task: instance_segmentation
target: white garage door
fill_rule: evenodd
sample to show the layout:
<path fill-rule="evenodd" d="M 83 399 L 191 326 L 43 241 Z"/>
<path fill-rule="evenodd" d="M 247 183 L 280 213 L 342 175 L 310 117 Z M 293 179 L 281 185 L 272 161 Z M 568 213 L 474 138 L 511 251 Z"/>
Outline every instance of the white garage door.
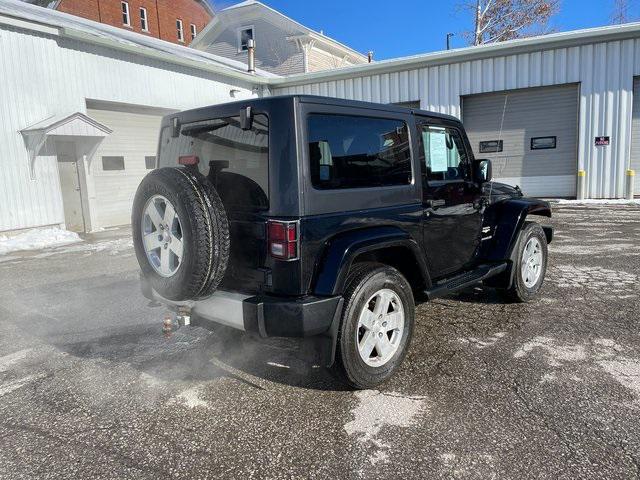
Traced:
<path fill-rule="evenodd" d="M 463 121 L 476 157 L 492 159 L 494 178 L 498 181 L 520 186 L 526 195 L 545 197 L 572 197 L 576 196 L 578 95 L 578 85 L 565 85 L 556 87 L 544 87 L 522 90 L 468 96 L 463 98 Z"/>
<path fill-rule="evenodd" d="M 632 132 L 632 138 L 631 157 L 630 168 L 636 171 L 634 191 L 636 195 L 640 195 L 640 78 L 635 78 L 633 88 L 633 109 Z"/>
<path fill-rule="evenodd" d="M 94 227 L 104 227 L 129 224 L 133 199 L 138 185 L 147 172 L 154 167 L 161 120 L 162 116 L 156 115 L 107 110 L 88 109 L 88 115 L 111 128 L 114 132 L 104 140 L 93 159 L 91 168 L 94 179 L 97 211 L 97 217 L 94 221 Z"/>

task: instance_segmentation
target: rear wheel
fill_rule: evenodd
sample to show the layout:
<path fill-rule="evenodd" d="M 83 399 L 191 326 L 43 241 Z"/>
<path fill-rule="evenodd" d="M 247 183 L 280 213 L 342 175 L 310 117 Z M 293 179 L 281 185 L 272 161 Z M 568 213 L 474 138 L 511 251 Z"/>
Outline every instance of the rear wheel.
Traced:
<path fill-rule="evenodd" d="M 384 265 L 372 263 L 356 264 L 349 276 L 345 293 L 345 304 L 339 332 L 336 360 L 336 367 L 353 387 L 362 389 L 375 387 L 390 378 L 400 366 L 406 355 L 413 331 L 415 306 L 411 288 L 407 280 L 394 268 Z"/>
<path fill-rule="evenodd" d="M 547 242 L 545 234 L 540 225 L 534 222 L 527 222 L 520 233 L 516 249 L 516 260 L 513 266 L 513 281 L 511 287 L 502 291 L 507 300 L 515 302 L 526 302 L 530 300 L 535 296 L 542 286 L 546 272 L 548 253 Z"/>

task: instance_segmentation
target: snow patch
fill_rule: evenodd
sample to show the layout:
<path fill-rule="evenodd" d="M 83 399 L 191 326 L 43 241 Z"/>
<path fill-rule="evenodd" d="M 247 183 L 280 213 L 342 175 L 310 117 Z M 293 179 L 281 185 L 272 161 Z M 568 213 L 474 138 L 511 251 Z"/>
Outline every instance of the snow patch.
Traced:
<path fill-rule="evenodd" d="M 561 199 L 557 200 L 553 200 L 553 204 L 566 205 L 640 205 L 640 199 L 628 200 L 630 199 L 588 199 L 578 200 Z"/>
<path fill-rule="evenodd" d="M 0 236 L 0 255 L 4 255 L 11 252 L 29 250 L 35 250 L 52 247 L 77 243 L 82 241 L 76 233 L 56 228 L 48 228 L 46 229 L 34 229 L 23 232 L 15 236 Z"/>
<path fill-rule="evenodd" d="M 585 344 L 570 344 L 558 345 L 554 339 L 546 337 L 537 337 L 526 343 L 514 354 L 514 358 L 522 358 L 535 349 L 543 350 L 550 366 L 557 367 L 562 366 L 562 362 L 572 362 L 588 360 L 593 360 L 595 365 L 611 376 L 620 384 L 633 392 L 636 396 L 640 398 L 640 359 L 632 358 L 621 355 L 626 349 L 612 339 L 602 338 L 596 338 Z M 541 382 L 553 382 L 559 377 L 554 373 L 548 373 L 542 376 Z M 583 378 L 573 375 L 568 379 L 578 382 L 582 382 Z"/>
<path fill-rule="evenodd" d="M 209 403 L 200 398 L 201 391 L 201 387 L 196 386 L 183 391 L 177 395 L 176 399 L 181 403 L 190 408 L 203 407 L 209 407 Z"/>
<path fill-rule="evenodd" d="M 640 396 L 640 360 L 623 357 L 608 360 L 603 360 L 598 363 L 602 369 L 608 373 L 618 382 L 627 388 L 631 390 L 638 396 Z"/>
<path fill-rule="evenodd" d="M 0 383 L 0 397 L 19 389 L 27 385 L 45 377 L 47 374 L 41 373 L 27 376 L 13 381 L 4 383 Z"/>
<path fill-rule="evenodd" d="M 522 358 L 526 356 L 534 350 L 538 349 L 543 351 L 550 366 L 558 367 L 562 366 L 562 362 L 571 362 L 585 360 L 587 356 L 583 345 L 557 345 L 554 339 L 547 337 L 538 336 L 531 341 L 526 343 L 518 350 L 513 354 L 514 358 Z"/>
<path fill-rule="evenodd" d="M 393 392 L 380 392 L 376 390 L 366 390 L 355 393 L 355 395 L 359 402 L 358 406 L 350 412 L 354 418 L 343 426 L 348 435 L 356 435 L 359 442 L 377 447 L 375 451 L 368 459 L 371 464 L 388 462 L 388 450 L 392 447 L 377 438 L 384 426 L 392 426 L 405 428 L 414 425 L 417 417 L 426 412 L 425 397 L 419 396 L 406 396 Z"/>
<path fill-rule="evenodd" d="M 459 455 L 451 453 L 444 453 L 439 455 L 440 460 L 447 471 L 447 477 L 456 479 L 461 478 L 474 478 L 493 479 L 498 478 L 495 472 L 495 465 L 494 456 L 487 454 L 465 453 Z"/>
<path fill-rule="evenodd" d="M 5 356 L 0 357 L 0 372 L 6 372 L 12 366 L 17 363 L 26 358 L 31 349 L 24 349 Z"/>
<path fill-rule="evenodd" d="M 591 256 L 598 255 L 607 255 L 624 251 L 626 255 L 630 255 L 632 251 L 640 251 L 640 245 L 636 245 L 632 243 L 606 244 L 585 244 L 584 240 L 579 244 L 575 245 L 565 244 L 567 245 L 550 243 L 549 248 L 552 253 L 574 255 L 587 255 Z M 606 238 L 605 241 L 610 242 L 610 238 Z"/>
<path fill-rule="evenodd" d="M 622 291 L 627 292 L 631 289 L 636 289 L 638 285 L 638 276 L 627 272 L 607 269 L 599 267 L 564 265 L 558 265 L 550 268 L 552 275 L 549 276 L 549 281 L 555 284 L 560 288 L 582 288 L 600 291 Z"/>
<path fill-rule="evenodd" d="M 499 340 L 506 336 L 508 334 L 505 332 L 498 332 L 493 335 L 485 339 L 481 339 L 474 337 L 460 338 L 459 342 L 463 344 L 472 345 L 479 349 L 482 349 L 493 345 Z"/>

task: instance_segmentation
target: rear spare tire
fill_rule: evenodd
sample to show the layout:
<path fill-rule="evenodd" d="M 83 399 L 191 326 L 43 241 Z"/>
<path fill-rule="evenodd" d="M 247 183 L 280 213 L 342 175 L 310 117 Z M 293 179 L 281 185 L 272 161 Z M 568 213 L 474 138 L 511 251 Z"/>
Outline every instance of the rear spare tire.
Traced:
<path fill-rule="evenodd" d="M 178 301 L 208 296 L 218 287 L 226 271 L 230 246 L 228 221 L 224 207 L 216 191 L 209 181 L 193 167 L 169 167 L 151 171 L 142 181 L 135 195 L 132 214 L 132 230 L 136 255 L 143 274 L 157 293 L 170 300 Z"/>

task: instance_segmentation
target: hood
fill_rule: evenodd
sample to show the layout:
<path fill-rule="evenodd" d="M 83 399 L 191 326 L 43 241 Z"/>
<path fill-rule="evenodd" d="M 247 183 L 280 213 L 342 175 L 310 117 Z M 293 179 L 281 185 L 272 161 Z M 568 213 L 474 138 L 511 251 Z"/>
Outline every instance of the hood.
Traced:
<path fill-rule="evenodd" d="M 513 186 L 503 183 L 493 181 L 484 184 L 483 187 L 484 193 L 491 196 L 491 201 L 493 202 L 509 198 L 519 198 L 523 196 L 522 192 L 518 186 Z"/>

